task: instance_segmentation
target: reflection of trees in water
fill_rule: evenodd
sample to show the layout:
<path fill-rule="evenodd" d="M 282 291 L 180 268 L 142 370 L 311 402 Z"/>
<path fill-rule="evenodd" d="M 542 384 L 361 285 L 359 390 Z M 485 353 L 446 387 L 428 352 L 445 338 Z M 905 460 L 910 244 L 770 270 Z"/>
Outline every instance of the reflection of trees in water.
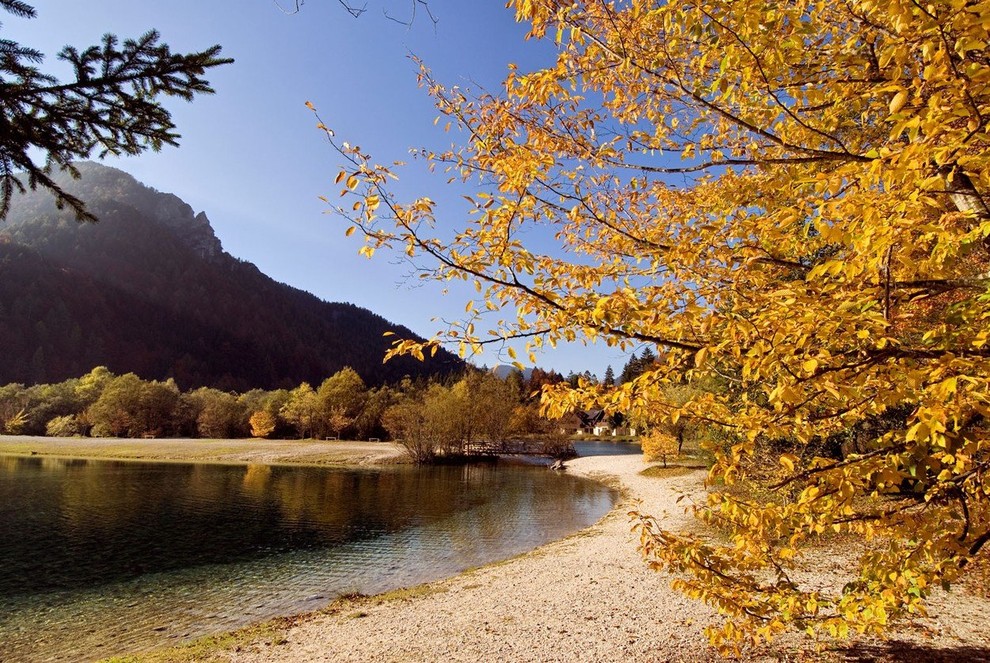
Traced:
<path fill-rule="evenodd" d="M 245 494 L 262 495 L 267 492 L 269 481 L 271 477 L 272 471 L 270 466 L 262 464 L 250 464 L 246 467 L 242 482 L 242 486 Z"/>
<path fill-rule="evenodd" d="M 492 542 L 514 540 L 517 550 L 521 551 L 545 541 L 548 531 L 565 532 L 572 531 L 586 524 L 583 515 L 587 506 L 600 504 L 604 492 L 600 485 L 568 476 L 547 476 L 548 472 L 542 468 L 512 468 L 516 471 L 481 465 L 468 467 L 465 475 L 490 484 L 492 489 L 499 491 L 499 499 L 483 502 L 475 512 L 459 512 L 445 530 L 455 553 L 465 556 L 465 563 L 470 563 L 481 542 Z"/>
<path fill-rule="evenodd" d="M 297 548 L 325 547 L 413 527 L 428 526 L 420 536 L 442 535 L 456 551 L 468 551 L 479 542 L 524 536 L 513 524 L 531 521 L 541 509 L 559 512 L 565 520 L 575 517 L 567 502 L 583 499 L 589 485 L 569 477 L 554 477 L 541 468 L 498 468 L 493 464 L 351 471 L 323 468 L 131 463 L 30 458 L 0 458 L 0 470 L 14 480 L 0 482 L 0 497 L 7 508 L 0 528 L 26 532 L 16 544 L 3 550 L 6 564 L 0 571 L 0 589 L 32 590 L 58 586 L 80 586 L 134 577 L 147 572 L 212 563 L 225 563 Z"/>
<path fill-rule="evenodd" d="M 391 531 L 424 521 L 447 517 L 488 498 L 491 493 L 485 491 L 485 485 L 492 485 L 493 469 L 469 467 L 436 467 L 373 471 L 328 472 L 320 470 L 276 473 L 270 485 L 270 497 L 277 502 L 284 516 L 293 521 L 352 531 L 365 530 L 373 533 Z"/>

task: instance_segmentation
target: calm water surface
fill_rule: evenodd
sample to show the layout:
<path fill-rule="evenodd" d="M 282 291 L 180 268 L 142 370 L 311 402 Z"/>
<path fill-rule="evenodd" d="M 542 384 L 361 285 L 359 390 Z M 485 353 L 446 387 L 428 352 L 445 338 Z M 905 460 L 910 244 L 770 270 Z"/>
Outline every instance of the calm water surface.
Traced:
<path fill-rule="evenodd" d="M 611 509 L 616 495 L 599 484 L 525 465 L 493 464 L 429 468 L 396 467 L 363 471 L 319 468 L 123 462 L 0 457 L 0 661 L 78 661 L 143 650 L 268 618 L 317 608 L 345 592 L 374 593 L 431 580 L 528 550 L 591 524 Z"/>
<path fill-rule="evenodd" d="M 635 455 L 642 454 L 642 448 L 640 442 L 620 441 L 575 441 L 573 445 L 578 456 L 621 455 Z"/>

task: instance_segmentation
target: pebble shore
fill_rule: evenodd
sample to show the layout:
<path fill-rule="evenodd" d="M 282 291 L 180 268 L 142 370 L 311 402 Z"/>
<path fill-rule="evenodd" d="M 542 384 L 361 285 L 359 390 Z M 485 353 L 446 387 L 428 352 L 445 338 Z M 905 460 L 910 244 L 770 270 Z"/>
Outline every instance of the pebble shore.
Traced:
<path fill-rule="evenodd" d="M 428 585 L 408 597 L 381 601 L 369 599 L 339 602 L 328 611 L 300 618 L 277 639 L 244 644 L 226 653 L 231 661 L 246 663 L 273 661 L 407 662 L 420 661 L 574 661 L 599 662 L 706 661 L 723 660 L 709 646 L 701 631 L 704 625 L 718 619 L 715 611 L 670 589 L 670 576 L 648 570 L 640 557 L 627 513 L 633 508 L 661 517 L 669 529 L 698 526 L 683 506 L 693 499 L 703 499 L 703 471 L 663 479 L 639 475 L 646 466 L 639 456 L 603 456 L 574 459 L 568 463 L 568 472 L 605 481 L 622 489 L 623 497 L 614 510 L 591 528 L 520 557 Z M 750 652 L 741 660 L 975 661 L 990 660 L 990 602 L 963 591 L 934 597 L 930 617 L 900 627 L 887 642 L 863 641 L 850 646 L 832 644 L 823 652 L 801 635 L 787 636 L 759 650 Z M 834 563 L 820 571 L 824 576 L 840 570 Z"/>

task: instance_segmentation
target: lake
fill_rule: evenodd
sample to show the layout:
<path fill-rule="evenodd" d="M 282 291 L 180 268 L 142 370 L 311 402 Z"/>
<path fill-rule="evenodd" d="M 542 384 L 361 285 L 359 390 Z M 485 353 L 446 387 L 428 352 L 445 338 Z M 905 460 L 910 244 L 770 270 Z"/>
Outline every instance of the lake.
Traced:
<path fill-rule="evenodd" d="M 375 593 L 437 579 L 520 553 L 593 524 L 612 507 L 616 493 L 599 484 L 525 464 L 493 463 L 423 468 L 400 466 L 363 470 L 286 466 L 124 462 L 0 456 L 0 661 L 79 661 L 150 649 L 277 616 L 314 610 L 346 592 Z"/>
<path fill-rule="evenodd" d="M 621 455 L 638 455 L 643 453 L 641 445 L 638 441 L 620 440 L 593 440 L 591 441 L 579 440 L 572 444 L 578 456 Z"/>

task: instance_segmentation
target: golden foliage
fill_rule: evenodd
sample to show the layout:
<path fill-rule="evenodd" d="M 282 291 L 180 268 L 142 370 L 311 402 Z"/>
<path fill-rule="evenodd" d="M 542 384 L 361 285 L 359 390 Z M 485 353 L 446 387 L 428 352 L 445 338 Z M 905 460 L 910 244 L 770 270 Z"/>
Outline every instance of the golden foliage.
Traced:
<path fill-rule="evenodd" d="M 275 417 L 269 412 L 265 410 L 260 410 L 253 413 L 249 419 L 252 437 L 261 438 L 268 438 L 274 431 L 277 424 Z"/>
<path fill-rule="evenodd" d="M 669 459 L 677 458 L 679 447 L 677 438 L 668 431 L 661 427 L 656 427 L 646 435 L 640 438 L 642 449 L 644 456 L 647 461 L 662 461 L 665 468 Z"/>
<path fill-rule="evenodd" d="M 21 408 L 3 421 L 0 421 L 0 432 L 15 435 L 20 433 L 26 425 L 28 421 L 25 408 Z"/>
<path fill-rule="evenodd" d="M 932 587 L 951 582 L 990 538 L 990 447 L 985 420 L 990 411 L 990 295 L 988 291 L 990 60 L 990 2 L 967 0 L 828 1 L 689 0 L 685 2 L 515 0 L 510 3 L 533 37 L 557 42 L 557 61 L 530 73 L 510 65 L 503 93 L 475 95 L 439 84 L 424 67 L 420 78 L 460 142 L 447 152 L 422 152 L 432 166 L 471 186 L 471 213 L 454 237 L 432 232 L 436 204 L 429 196 L 402 203 L 388 188 L 395 169 L 377 164 L 358 148 L 330 140 L 346 159 L 341 195 L 355 203 L 338 207 L 364 239 L 363 255 L 389 248 L 421 261 L 425 276 L 473 282 L 478 294 L 464 321 L 424 345 L 400 340 L 394 352 L 420 355 L 446 340 L 471 353 L 485 344 L 525 338 L 530 353 L 562 341 L 595 341 L 625 349 L 645 342 L 661 349 L 660 362 L 634 381 L 611 390 L 593 384 L 545 391 L 545 408 L 551 415 L 603 403 L 608 410 L 717 425 L 724 433 L 709 480 L 729 485 L 748 480 L 758 445 L 778 450 L 768 485 L 780 499 L 749 502 L 730 490 L 715 493 L 698 515 L 729 530 L 729 543 L 672 533 L 644 515 L 641 548 L 653 565 L 681 572 L 679 587 L 725 612 L 726 623 L 709 634 L 725 650 L 764 640 L 789 627 L 836 635 L 881 632 L 895 616 L 920 612 Z M 800 587 L 788 574 L 809 544 L 833 530 L 878 541 L 840 592 Z M 688 379 L 724 385 L 673 403 L 665 387 Z M 839 439 L 843 453 L 823 452 Z"/>

